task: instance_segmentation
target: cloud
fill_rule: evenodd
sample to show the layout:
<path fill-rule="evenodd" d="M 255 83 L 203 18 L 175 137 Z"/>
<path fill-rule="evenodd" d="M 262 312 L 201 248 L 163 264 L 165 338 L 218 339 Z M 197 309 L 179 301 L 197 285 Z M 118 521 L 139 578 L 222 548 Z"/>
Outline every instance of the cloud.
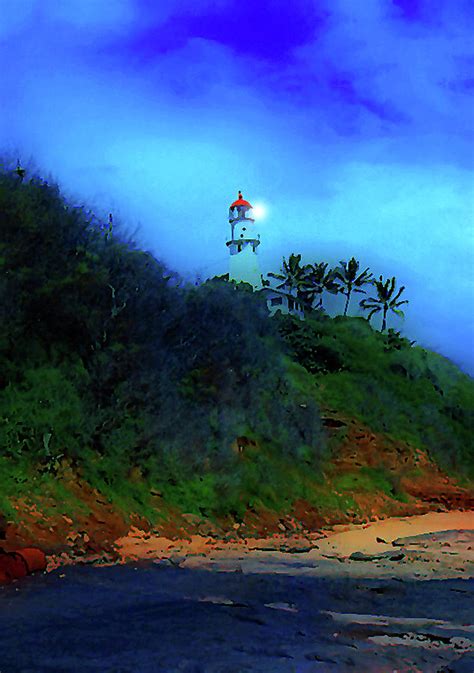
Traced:
<path fill-rule="evenodd" d="M 339 0 L 294 4 L 280 11 L 278 4 L 201 0 L 194 2 L 135 0 L 116 1 L 108 17 L 101 2 L 22 2 L 9 14 L 0 34 L 0 60 L 9 66 L 0 70 L 0 84 L 5 105 L 0 117 L 0 142 L 17 156 L 34 158 L 45 175 L 51 171 L 72 199 L 123 220 L 131 230 L 141 223 L 138 242 L 185 276 L 204 266 L 210 275 L 227 271 L 227 207 L 239 187 L 251 201 L 262 200 L 269 205 L 270 215 L 262 224 L 261 268 L 273 270 L 290 251 L 301 252 L 311 261 L 324 259 L 333 263 L 354 255 L 379 274 L 393 275 L 408 288 L 407 328 L 416 340 L 432 335 L 444 353 L 459 353 L 474 366 L 467 342 L 473 326 L 466 323 L 466 307 L 472 297 L 472 231 L 470 227 L 474 200 L 468 168 L 472 166 L 468 26 L 461 0 L 444 3 L 417 2 L 412 12 L 405 2 L 365 0 L 362 4 Z M 451 339 L 451 334 L 463 335 L 464 343 Z"/>
<path fill-rule="evenodd" d="M 48 32 L 51 38 L 60 37 L 63 32 L 74 31 L 75 39 L 80 41 L 81 35 L 96 36 L 104 35 L 105 40 L 114 34 L 126 32 L 137 21 L 138 17 L 134 0 L 117 0 L 110 2 L 105 7 L 103 0 L 73 0 L 65 2 L 54 0 L 23 0 L 19 3 L 15 0 L 2 0 L 2 22 L 0 26 L 0 36 L 4 38 L 25 36 L 28 32 L 29 38 L 33 37 L 35 33 Z M 51 29 L 59 31 L 56 36 Z"/>
<path fill-rule="evenodd" d="M 297 46 L 308 42 L 318 34 L 324 24 L 325 13 L 317 10 L 316 4 L 299 0 L 295 0 L 289 5 L 285 3 L 276 3 L 271 0 L 261 0 L 257 3 L 238 0 L 229 0 L 221 3 L 200 2 L 183 11 L 177 7 L 166 23 L 153 24 L 144 31 L 133 37 L 126 47 L 149 58 L 185 45 L 189 39 L 196 38 L 215 42 L 230 49 L 235 57 L 250 57 L 271 62 L 273 66 L 289 58 L 293 49 Z"/>
<path fill-rule="evenodd" d="M 429 136 L 438 135 L 438 145 L 441 138 L 452 138 L 454 142 L 453 160 L 469 162 L 471 153 L 462 148 L 459 137 L 472 132 L 471 117 L 474 112 L 467 88 L 472 47 L 467 7 L 464 2 L 440 3 L 444 11 L 431 11 L 429 22 L 406 23 L 397 13 L 395 5 L 387 1 L 369 0 L 356 4 L 343 0 L 330 2 L 331 13 L 320 39 L 295 50 L 298 61 L 291 66 L 290 72 L 297 72 L 301 83 L 306 79 L 305 96 L 307 109 L 320 105 L 325 107 L 334 129 L 338 134 L 364 137 Z M 449 147 L 438 147 L 443 152 L 450 153 Z M 298 104 L 306 104 L 302 97 Z M 283 82 L 289 74 L 283 73 Z M 421 11 L 425 4 L 419 3 Z"/>

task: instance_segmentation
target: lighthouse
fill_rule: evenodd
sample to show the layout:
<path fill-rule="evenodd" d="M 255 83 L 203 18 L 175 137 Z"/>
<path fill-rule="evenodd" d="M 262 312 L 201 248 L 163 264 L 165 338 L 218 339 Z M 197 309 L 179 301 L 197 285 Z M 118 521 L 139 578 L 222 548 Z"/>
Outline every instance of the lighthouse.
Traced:
<path fill-rule="evenodd" d="M 260 244 L 260 236 L 256 228 L 255 221 L 252 217 L 252 205 L 244 199 L 240 190 L 237 199 L 229 207 L 230 238 L 226 243 L 230 253 L 229 270 L 229 280 L 248 283 L 256 290 L 260 290 L 262 286 L 262 278 L 257 253 L 257 249 Z"/>

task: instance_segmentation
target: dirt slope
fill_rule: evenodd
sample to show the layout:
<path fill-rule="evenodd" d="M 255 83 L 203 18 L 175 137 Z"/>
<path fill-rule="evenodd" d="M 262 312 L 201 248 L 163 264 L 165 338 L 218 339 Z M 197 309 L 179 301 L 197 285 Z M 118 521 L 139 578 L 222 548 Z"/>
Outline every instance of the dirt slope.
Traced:
<path fill-rule="evenodd" d="M 153 527 L 153 534 L 171 539 L 185 539 L 197 534 L 228 540 L 300 533 L 307 534 L 329 528 L 335 524 L 362 523 L 389 517 L 422 514 L 429 511 L 474 510 L 474 492 L 459 485 L 455 479 L 443 473 L 422 451 L 414 449 L 404 442 L 396 441 L 387 436 L 374 433 L 357 421 L 326 410 L 324 414 L 324 423 L 330 437 L 337 445 L 336 456 L 325 469 L 327 492 L 337 492 L 336 486 L 344 476 L 356 477 L 364 468 L 384 470 L 390 474 L 394 489 L 393 495 L 383 491 L 369 492 L 362 487 L 358 489 L 356 480 L 350 494 L 357 506 L 353 511 L 330 511 L 313 507 L 301 500 L 294 503 L 292 512 L 285 516 L 266 510 L 248 512 L 243 522 L 238 523 L 229 518 L 213 521 L 173 510 L 156 497 L 156 504 L 163 515 L 162 523 Z M 65 464 L 58 477 L 85 507 L 86 514 L 79 508 L 71 517 L 64 512 L 60 502 L 54 502 L 48 497 L 35 501 L 17 500 L 12 503 L 19 513 L 17 523 L 4 521 L 2 548 L 10 550 L 32 545 L 40 547 L 48 554 L 94 558 L 102 556 L 112 559 L 117 557 L 114 541 L 127 535 L 131 528 L 150 534 L 151 526 L 146 520 L 132 513 L 121 512 L 76 474 Z"/>

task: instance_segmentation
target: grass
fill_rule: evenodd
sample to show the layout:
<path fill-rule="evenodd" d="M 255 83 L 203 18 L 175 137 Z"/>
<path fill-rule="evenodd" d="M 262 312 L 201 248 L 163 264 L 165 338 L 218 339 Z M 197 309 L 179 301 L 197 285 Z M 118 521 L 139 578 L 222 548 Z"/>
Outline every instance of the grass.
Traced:
<path fill-rule="evenodd" d="M 12 505 L 13 500 L 21 499 L 37 505 L 46 516 L 54 515 L 59 510 L 69 516 L 78 511 L 85 514 L 89 513 L 89 508 L 67 488 L 66 484 L 58 477 L 50 473 L 41 473 L 33 464 L 23 457 L 16 460 L 5 458 L 0 458 L 0 511 L 10 520 L 17 523 L 21 518 L 21 514 Z"/>
<path fill-rule="evenodd" d="M 357 513 L 360 513 L 360 509 L 353 498 L 349 493 L 339 493 L 332 489 L 328 484 L 324 486 L 315 486 L 308 494 L 306 499 L 309 504 L 317 509 L 324 514 L 344 513 L 349 511 Z"/>
<path fill-rule="evenodd" d="M 102 461 L 95 456 L 84 462 L 82 473 L 84 478 L 90 486 L 100 492 L 107 501 L 128 517 L 133 514 L 137 514 L 146 518 L 153 525 L 161 519 L 160 514 L 151 502 L 151 492 L 153 485 L 147 480 L 142 477 L 136 478 L 129 478 L 127 464 L 113 462 L 110 458 Z"/>
<path fill-rule="evenodd" d="M 349 472 L 334 478 L 333 483 L 336 491 L 348 492 L 383 493 L 388 496 L 402 502 L 408 502 L 407 494 L 400 489 L 396 479 L 388 470 L 381 468 L 362 467 L 357 471 Z"/>

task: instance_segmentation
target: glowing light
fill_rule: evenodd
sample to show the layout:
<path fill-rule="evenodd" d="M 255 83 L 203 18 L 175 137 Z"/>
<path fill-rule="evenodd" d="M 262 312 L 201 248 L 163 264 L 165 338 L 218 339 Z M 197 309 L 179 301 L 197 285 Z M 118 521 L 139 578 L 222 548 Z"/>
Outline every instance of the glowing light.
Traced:
<path fill-rule="evenodd" d="M 260 203 L 256 203 L 258 204 L 253 205 L 252 212 L 252 216 L 256 219 L 260 220 L 265 219 L 265 218 L 267 214 L 267 208 L 264 204 Z"/>

